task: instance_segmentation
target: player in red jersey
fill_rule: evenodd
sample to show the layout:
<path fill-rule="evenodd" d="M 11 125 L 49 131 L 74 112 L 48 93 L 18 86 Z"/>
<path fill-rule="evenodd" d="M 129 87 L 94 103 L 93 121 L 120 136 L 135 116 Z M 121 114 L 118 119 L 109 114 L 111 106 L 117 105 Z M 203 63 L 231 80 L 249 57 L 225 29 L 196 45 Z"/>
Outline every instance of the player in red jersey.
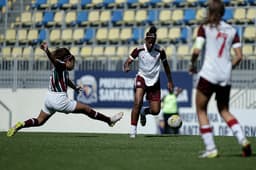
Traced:
<path fill-rule="evenodd" d="M 196 72 L 196 61 L 204 46 L 205 50 L 203 55 L 204 61 L 202 68 L 199 73 L 199 80 L 197 85 L 196 98 L 196 107 L 200 128 L 201 136 L 205 145 L 206 149 L 200 156 L 202 158 L 214 158 L 218 156 L 218 151 L 215 144 L 213 134 L 213 130 L 209 122 L 207 115 L 207 105 L 213 93 L 216 94 L 215 98 L 217 102 L 217 107 L 221 116 L 230 128 L 237 139 L 239 144 L 242 146 L 242 156 L 251 156 L 252 153 L 250 144 L 245 136 L 237 119 L 229 112 L 229 99 L 231 87 L 231 72 L 234 67 L 239 64 L 242 59 L 242 55 L 241 44 L 236 29 L 229 24 L 222 20 L 225 10 L 224 3 L 220 0 L 210 0 L 208 6 L 208 11 L 206 20 L 199 28 L 192 55 L 191 64 L 189 70 L 192 74 Z M 234 48 L 235 56 L 232 60 L 230 53 L 230 48 Z"/>
<path fill-rule="evenodd" d="M 160 91 L 160 79 L 159 75 L 160 71 L 160 61 L 162 61 L 166 74 L 168 81 L 168 87 L 169 91 L 172 91 L 174 86 L 173 83 L 170 68 L 166 56 L 165 50 L 155 43 L 157 38 L 156 30 L 157 31 L 155 26 L 151 26 L 149 30 L 146 34 L 145 40 L 145 44 L 141 45 L 134 49 L 124 64 L 124 71 L 126 72 L 130 71 L 130 65 L 134 59 L 138 58 L 139 62 L 139 68 L 138 72 L 136 76 L 135 85 L 135 93 L 134 104 L 131 115 L 131 130 L 130 137 L 135 139 L 137 131 L 137 124 L 139 116 L 139 112 L 141 113 L 140 118 L 142 126 L 145 126 L 146 122 L 146 114 L 157 115 L 160 111 L 161 96 Z M 145 94 L 150 106 L 146 108 L 142 108 L 143 98 Z"/>
<path fill-rule="evenodd" d="M 114 126 L 114 124 L 122 118 L 123 114 L 122 112 L 118 113 L 111 117 L 109 117 L 92 109 L 90 106 L 68 98 L 67 94 L 67 90 L 68 86 L 77 91 L 81 90 L 69 79 L 69 71 L 74 70 L 75 61 L 75 57 L 71 54 L 69 50 L 65 48 L 59 48 L 52 52 L 50 52 L 46 43 L 42 43 L 40 47 L 47 55 L 54 67 L 51 75 L 49 85 L 49 89 L 44 102 L 44 106 L 40 112 L 37 118 L 32 118 L 25 121 L 16 123 L 13 128 L 8 129 L 7 136 L 11 137 L 19 130 L 23 128 L 39 126 L 43 125 L 55 112 L 72 113 L 81 113 L 88 116 L 93 119 L 99 120 L 105 122 L 110 126 Z"/>

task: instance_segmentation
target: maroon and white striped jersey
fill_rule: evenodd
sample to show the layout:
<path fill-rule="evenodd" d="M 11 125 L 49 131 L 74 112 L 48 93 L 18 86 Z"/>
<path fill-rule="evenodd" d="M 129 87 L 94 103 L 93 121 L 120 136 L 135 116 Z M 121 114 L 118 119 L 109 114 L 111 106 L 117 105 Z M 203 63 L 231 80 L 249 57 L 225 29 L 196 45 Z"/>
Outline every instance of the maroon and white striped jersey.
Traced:
<path fill-rule="evenodd" d="M 205 78 L 209 81 L 215 84 L 219 84 L 223 86 L 230 84 L 231 76 L 232 64 L 230 52 L 231 48 L 236 48 L 241 47 L 240 39 L 237 33 L 236 29 L 229 24 L 223 21 L 221 21 L 218 27 L 211 27 L 208 25 L 202 25 L 199 27 L 196 41 L 203 41 L 205 46 L 204 53 L 203 58 L 204 56 L 204 62 L 202 68 L 199 73 L 199 75 Z"/>

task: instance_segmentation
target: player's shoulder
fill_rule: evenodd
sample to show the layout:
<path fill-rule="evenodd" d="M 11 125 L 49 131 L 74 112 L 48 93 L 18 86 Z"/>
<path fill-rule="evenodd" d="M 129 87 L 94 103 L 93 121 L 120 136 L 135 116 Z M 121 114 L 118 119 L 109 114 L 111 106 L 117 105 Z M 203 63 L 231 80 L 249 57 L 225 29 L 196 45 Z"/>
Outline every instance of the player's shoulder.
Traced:
<path fill-rule="evenodd" d="M 162 45 L 157 44 L 156 43 L 154 47 L 155 51 L 156 51 L 160 52 L 165 50 L 164 47 L 160 46 Z"/>

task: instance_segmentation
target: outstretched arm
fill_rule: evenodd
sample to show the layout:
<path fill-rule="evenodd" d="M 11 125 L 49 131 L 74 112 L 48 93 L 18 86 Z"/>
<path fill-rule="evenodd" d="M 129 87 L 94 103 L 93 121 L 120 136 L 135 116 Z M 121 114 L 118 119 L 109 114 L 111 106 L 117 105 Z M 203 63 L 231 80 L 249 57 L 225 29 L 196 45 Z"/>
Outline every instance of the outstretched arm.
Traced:
<path fill-rule="evenodd" d="M 162 49 L 161 52 L 161 58 L 164 68 L 167 78 L 168 82 L 168 90 L 171 92 L 173 92 L 174 85 L 173 82 L 170 68 L 167 60 L 165 51 Z"/>
<path fill-rule="evenodd" d="M 77 92 L 79 92 L 81 88 L 80 86 L 76 86 L 69 78 L 68 80 L 68 86 Z"/>
<path fill-rule="evenodd" d="M 49 59 L 54 65 L 55 67 L 56 63 L 56 59 L 54 58 L 49 50 L 48 45 L 46 42 L 43 42 L 40 46 L 40 47 L 47 55 Z"/>

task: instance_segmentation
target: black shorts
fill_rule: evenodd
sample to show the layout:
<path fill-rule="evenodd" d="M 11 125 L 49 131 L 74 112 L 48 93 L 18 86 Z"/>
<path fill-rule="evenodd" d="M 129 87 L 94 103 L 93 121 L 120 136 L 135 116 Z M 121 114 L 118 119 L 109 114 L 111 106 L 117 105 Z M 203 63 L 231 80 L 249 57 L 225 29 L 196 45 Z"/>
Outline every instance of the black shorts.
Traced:
<path fill-rule="evenodd" d="M 220 102 L 224 104 L 228 104 L 229 102 L 230 95 L 231 85 L 221 86 L 217 84 L 214 84 L 205 79 L 206 78 L 200 77 L 197 87 L 197 90 L 201 91 L 203 94 L 210 98 L 213 93 L 215 93 L 216 94 L 215 99 L 218 101 L 216 102 Z"/>

